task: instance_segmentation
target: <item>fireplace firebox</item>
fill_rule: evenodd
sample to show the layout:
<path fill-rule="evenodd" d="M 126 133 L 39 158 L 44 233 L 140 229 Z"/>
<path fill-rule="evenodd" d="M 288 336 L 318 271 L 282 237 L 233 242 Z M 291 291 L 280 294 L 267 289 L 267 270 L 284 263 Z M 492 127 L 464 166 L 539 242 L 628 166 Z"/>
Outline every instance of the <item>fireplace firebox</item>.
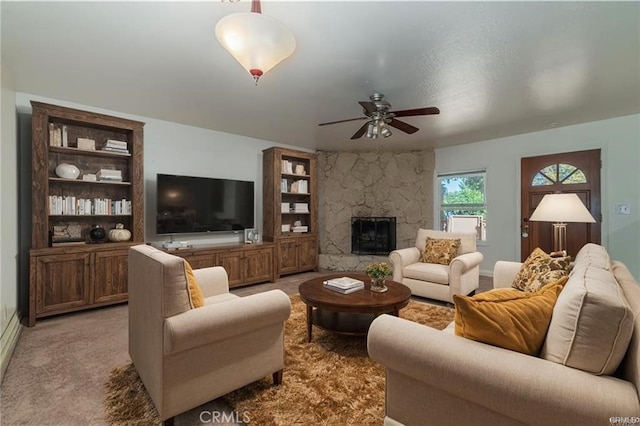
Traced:
<path fill-rule="evenodd" d="M 396 249 L 396 217 L 351 217 L 352 239 L 352 254 L 365 255 L 385 255 Z"/>

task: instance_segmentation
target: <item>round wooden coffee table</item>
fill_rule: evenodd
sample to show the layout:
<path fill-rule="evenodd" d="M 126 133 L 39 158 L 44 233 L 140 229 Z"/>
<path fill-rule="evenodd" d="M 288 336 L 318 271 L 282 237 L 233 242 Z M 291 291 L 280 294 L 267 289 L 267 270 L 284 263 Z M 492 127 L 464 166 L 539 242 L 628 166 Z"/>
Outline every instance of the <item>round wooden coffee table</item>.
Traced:
<path fill-rule="evenodd" d="M 370 291 L 370 278 L 363 274 L 356 274 L 344 272 L 315 278 L 307 281 L 298 286 L 301 299 L 307 306 L 307 331 L 308 341 L 312 341 L 312 331 L 313 325 L 325 330 L 337 333 L 351 335 L 366 335 L 372 321 L 380 314 L 389 313 L 397 316 L 400 310 L 409 303 L 411 292 L 407 286 L 391 280 L 386 280 L 387 291 L 382 293 Z M 346 276 L 365 282 L 365 288 L 348 294 L 344 294 L 325 288 L 323 284 L 327 280 Z"/>

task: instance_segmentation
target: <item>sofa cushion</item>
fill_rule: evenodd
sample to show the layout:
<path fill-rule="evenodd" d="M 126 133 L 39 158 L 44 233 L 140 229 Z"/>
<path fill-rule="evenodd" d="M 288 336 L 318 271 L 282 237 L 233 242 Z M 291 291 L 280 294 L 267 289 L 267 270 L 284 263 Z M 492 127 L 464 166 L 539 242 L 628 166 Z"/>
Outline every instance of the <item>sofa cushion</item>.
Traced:
<path fill-rule="evenodd" d="M 188 261 L 184 259 L 185 274 L 188 286 L 189 302 L 192 309 L 204 306 L 204 296 L 202 291 L 193 272 L 192 268 Z"/>
<path fill-rule="evenodd" d="M 564 277 L 556 282 L 546 286 L 539 291 L 527 293 L 510 289 L 502 289 L 481 293 L 471 297 L 454 294 L 453 297 L 456 309 L 455 314 L 455 331 L 457 335 L 474 340 L 531 355 L 538 355 L 543 344 L 551 318 L 556 300 L 568 278 Z"/>
<path fill-rule="evenodd" d="M 449 238 L 441 239 L 435 239 L 427 237 L 424 251 L 422 253 L 420 261 L 426 263 L 432 263 L 445 265 L 449 265 L 451 262 L 457 255 L 460 244 L 460 239 L 453 239 Z"/>
<path fill-rule="evenodd" d="M 530 254 L 522 265 L 513 282 L 512 287 L 525 292 L 531 292 L 540 290 L 545 285 L 554 282 L 567 275 L 570 262 L 570 257 L 553 258 L 538 247 Z"/>
<path fill-rule="evenodd" d="M 461 243 L 458 249 L 458 255 L 477 251 L 476 250 L 476 240 L 477 236 L 476 233 L 459 233 L 425 229 L 419 228 L 416 239 L 415 246 L 417 248 L 422 252 L 424 251 L 427 237 L 437 239 L 442 239 L 446 238 L 453 239 L 460 239 Z"/>
<path fill-rule="evenodd" d="M 448 285 L 449 283 L 449 273 L 450 269 L 448 265 L 444 265 L 431 263 L 414 263 L 403 268 L 403 277 L 424 281 Z"/>
<path fill-rule="evenodd" d="M 634 315 L 626 300 L 622 289 L 611 272 L 594 266 L 585 266 L 580 268 L 575 268 L 557 302 L 541 354 L 545 359 L 599 375 L 610 375 L 614 373 L 626 353 L 633 331 Z"/>
<path fill-rule="evenodd" d="M 592 243 L 587 243 L 577 253 L 574 260 L 573 269 L 579 269 L 586 266 L 593 266 L 602 269 L 609 270 L 611 261 L 608 252 L 603 246 Z"/>

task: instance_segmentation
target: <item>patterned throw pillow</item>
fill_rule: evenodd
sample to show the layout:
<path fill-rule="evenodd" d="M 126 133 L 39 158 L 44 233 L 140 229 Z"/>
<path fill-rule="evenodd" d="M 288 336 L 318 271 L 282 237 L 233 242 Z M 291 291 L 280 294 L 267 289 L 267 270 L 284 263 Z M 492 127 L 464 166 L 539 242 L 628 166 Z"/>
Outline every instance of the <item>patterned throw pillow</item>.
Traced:
<path fill-rule="evenodd" d="M 458 249 L 461 243 L 461 239 L 435 239 L 427 237 L 424 251 L 423 252 L 420 261 L 426 263 L 431 263 L 449 265 L 453 259 L 457 256 Z"/>
<path fill-rule="evenodd" d="M 513 282 L 512 287 L 525 292 L 534 292 L 539 290 L 546 285 L 554 282 L 563 277 L 568 275 L 569 268 L 571 260 L 570 256 L 553 258 L 538 247 L 530 254 L 521 267 Z"/>

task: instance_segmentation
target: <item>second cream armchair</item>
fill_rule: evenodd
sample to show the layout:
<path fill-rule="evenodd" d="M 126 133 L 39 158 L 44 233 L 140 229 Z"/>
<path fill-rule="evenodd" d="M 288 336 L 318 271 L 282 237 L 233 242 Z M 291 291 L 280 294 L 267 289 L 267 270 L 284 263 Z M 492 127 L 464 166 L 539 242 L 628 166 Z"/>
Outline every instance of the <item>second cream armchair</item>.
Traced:
<path fill-rule="evenodd" d="M 128 265 L 129 275 L 129 353 L 139 375 L 165 424 L 172 424 L 173 417 L 271 374 L 276 384 L 281 383 L 284 364 L 284 323 L 289 316 L 291 307 L 289 297 L 280 290 L 273 290 L 244 297 L 239 297 L 229 292 L 227 272 L 221 266 L 193 270 L 204 297 L 204 306 L 193 309 L 188 292 L 188 279 L 183 259 L 147 245 L 138 245 L 130 248 Z"/>
<path fill-rule="evenodd" d="M 394 270 L 392 279 L 409 287 L 414 295 L 447 302 L 453 304 L 453 294 L 469 294 L 479 288 L 479 266 L 483 259 L 483 255 L 476 250 L 476 233 L 456 233 L 433 230 L 419 229 L 414 247 L 396 250 L 390 253 L 389 258 Z M 427 237 L 434 239 L 460 239 L 461 243 L 456 257 L 447 265 L 420 262 L 420 258 L 425 247 Z"/>

